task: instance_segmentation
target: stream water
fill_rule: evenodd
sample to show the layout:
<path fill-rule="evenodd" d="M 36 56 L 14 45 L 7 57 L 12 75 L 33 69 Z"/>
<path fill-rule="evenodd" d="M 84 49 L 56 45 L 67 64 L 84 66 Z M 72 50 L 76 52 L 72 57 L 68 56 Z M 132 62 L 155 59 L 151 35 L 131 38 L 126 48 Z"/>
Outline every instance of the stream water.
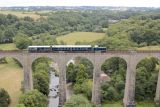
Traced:
<path fill-rule="evenodd" d="M 49 94 L 49 106 L 47 107 L 58 107 L 59 103 L 59 93 L 58 95 L 59 91 L 59 77 L 55 76 L 55 73 L 51 71 L 50 72 L 50 83 L 49 87 L 50 91 Z"/>

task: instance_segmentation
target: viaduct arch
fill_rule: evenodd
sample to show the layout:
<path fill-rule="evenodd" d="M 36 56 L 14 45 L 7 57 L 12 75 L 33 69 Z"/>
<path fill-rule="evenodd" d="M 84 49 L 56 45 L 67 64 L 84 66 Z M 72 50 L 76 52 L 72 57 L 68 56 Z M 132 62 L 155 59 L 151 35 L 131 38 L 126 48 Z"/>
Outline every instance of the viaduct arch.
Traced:
<path fill-rule="evenodd" d="M 127 65 L 126 77 L 125 88 L 124 97 L 123 99 L 124 107 L 135 107 L 135 101 L 134 103 L 135 93 L 135 85 L 136 67 L 139 62 L 143 59 L 147 57 L 155 57 L 159 59 L 160 59 L 160 51 L 134 51 L 109 51 L 105 53 L 57 53 L 29 53 L 25 51 L 0 51 L 0 58 L 7 57 L 12 57 L 16 59 L 22 64 L 24 72 L 24 87 L 25 91 L 31 90 L 33 89 L 32 72 L 32 64 L 34 60 L 40 57 L 47 57 L 51 59 L 58 64 L 60 72 L 59 76 L 60 80 L 59 82 L 60 84 L 59 89 L 60 93 L 59 100 L 59 105 L 60 107 L 65 103 L 66 99 L 66 65 L 69 60 L 80 56 L 86 58 L 91 61 L 94 67 L 93 75 L 93 79 L 92 98 L 92 102 L 97 106 L 95 107 L 99 107 L 101 106 L 100 95 L 100 79 L 99 77 L 101 73 L 101 66 L 105 60 L 106 60 L 112 57 L 118 57 L 122 58 L 126 61 Z M 160 98 L 160 72 L 159 74 L 155 98 L 155 100 L 159 100 Z"/>

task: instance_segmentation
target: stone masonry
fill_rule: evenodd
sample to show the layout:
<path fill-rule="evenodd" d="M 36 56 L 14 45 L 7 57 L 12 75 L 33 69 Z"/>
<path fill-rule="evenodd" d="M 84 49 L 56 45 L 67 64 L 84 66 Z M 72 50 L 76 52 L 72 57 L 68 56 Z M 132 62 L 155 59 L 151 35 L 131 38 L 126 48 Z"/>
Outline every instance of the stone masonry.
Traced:
<path fill-rule="evenodd" d="M 105 60 L 106 60 L 112 57 L 118 57 L 122 58 L 126 61 L 127 65 L 126 77 L 125 88 L 124 98 L 123 101 L 124 107 L 135 107 L 135 100 L 134 102 L 135 96 L 135 85 L 136 67 L 139 62 L 143 59 L 147 57 L 155 57 L 159 59 L 160 59 L 160 51 L 146 51 L 142 52 L 138 51 L 139 52 L 133 51 L 109 51 L 105 53 L 29 53 L 25 51 L 0 51 L 0 58 L 7 57 L 11 57 L 16 59 L 23 65 L 24 75 L 24 87 L 25 91 L 28 91 L 33 89 L 32 70 L 32 64 L 37 58 L 42 57 L 47 57 L 51 59 L 58 64 L 60 72 L 59 76 L 60 80 L 59 93 L 60 91 L 59 102 L 60 100 L 59 106 L 62 107 L 66 100 L 66 65 L 69 60 L 78 57 L 84 57 L 91 61 L 93 63 L 94 67 L 92 96 L 92 102 L 97 106 L 95 107 L 100 107 L 101 105 L 101 101 L 100 84 L 100 80 L 101 66 Z M 155 97 L 155 100 L 160 100 L 160 72 L 157 84 L 157 89 Z"/>

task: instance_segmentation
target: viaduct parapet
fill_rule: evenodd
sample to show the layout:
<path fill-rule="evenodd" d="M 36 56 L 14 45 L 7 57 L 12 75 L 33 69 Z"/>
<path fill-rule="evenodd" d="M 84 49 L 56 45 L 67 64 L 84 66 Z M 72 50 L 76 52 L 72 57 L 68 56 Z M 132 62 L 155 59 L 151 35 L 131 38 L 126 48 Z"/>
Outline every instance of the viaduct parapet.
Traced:
<path fill-rule="evenodd" d="M 60 101 L 59 106 L 62 107 L 66 100 L 66 66 L 69 61 L 77 57 L 82 57 L 86 58 L 92 62 L 94 67 L 92 95 L 92 102 L 97 106 L 95 107 L 100 107 L 101 105 L 100 83 L 101 64 L 102 65 L 105 61 L 106 60 L 113 57 L 118 57 L 122 58 L 126 61 L 127 65 L 126 78 L 125 85 L 125 89 L 123 101 L 124 107 L 135 107 L 135 85 L 136 67 L 139 62 L 143 59 L 147 57 L 155 57 L 159 59 L 160 59 L 160 51 L 143 51 L 145 52 L 140 51 L 136 52 L 137 51 L 109 51 L 105 53 L 29 53 L 25 51 L 0 51 L 0 58 L 7 57 L 11 57 L 16 59 L 22 64 L 24 72 L 24 87 L 25 91 L 31 90 L 33 89 L 32 70 L 32 63 L 38 58 L 43 57 L 47 57 L 51 59 L 58 64 L 60 72 L 59 76 L 60 84 L 59 89 L 60 93 L 59 100 Z M 157 88 L 155 98 L 155 100 L 159 100 L 160 98 L 160 72 L 157 84 Z"/>

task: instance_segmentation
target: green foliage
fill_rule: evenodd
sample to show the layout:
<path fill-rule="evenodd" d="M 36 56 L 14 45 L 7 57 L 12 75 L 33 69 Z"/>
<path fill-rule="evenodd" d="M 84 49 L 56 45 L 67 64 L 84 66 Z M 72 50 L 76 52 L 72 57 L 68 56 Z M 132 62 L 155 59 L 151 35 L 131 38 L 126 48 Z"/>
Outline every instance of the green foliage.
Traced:
<path fill-rule="evenodd" d="M 85 96 L 89 99 L 91 98 L 92 91 L 92 87 L 91 83 L 92 84 L 91 80 L 89 80 L 88 71 L 87 73 L 87 68 L 85 67 L 89 66 L 87 67 L 90 68 L 89 65 L 86 66 L 83 64 L 87 64 L 88 62 L 84 63 L 80 60 L 84 60 L 84 62 L 87 60 L 85 59 L 78 60 L 80 58 L 76 59 L 77 60 L 75 65 L 71 63 L 68 65 L 67 70 L 67 82 L 72 82 L 73 84 L 73 89 L 75 94 L 83 94 Z"/>
<path fill-rule="evenodd" d="M 78 64 L 83 64 L 85 68 L 85 70 L 87 73 L 90 79 L 94 78 L 93 77 L 93 70 L 94 68 L 92 62 L 85 58 L 81 57 L 77 57 L 75 63 Z"/>
<path fill-rule="evenodd" d="M 72 10 L 68 11 L 60 11 L 45 13 L 38 13 L 46 18 L 42 17 L 36 21 L 35 21 L 30 17 L 19 18 L 16 16 L 11 14 L 7 15 L 0 14 L 0 43 L 3 43 L 12 42 L 17 33 L 22 33 L 28 36 L 29 37 L 33 37 L 33 41 L 31 41 L 37 45 L 43 45 L 56 44 L 55 37 L 49 36 L 47 35 L 51 35 L 56 36 L 68 34 L 75 31 L 80 32 L 104 32 L 103 28 L 107 28 L 111 23 L 108 21 L 111 19 L 115 20 L 126 19 L 133 15 L 138 14 L 134 12 L 123 12 L 117 11 L 116 13 L 109 11 L 97 10 L 83 11 L 79 10 L 73 11 L 75 10 Z"/>
<path fill-rule="evenodd" d="M 41 34 L 35 37 L 33 37 L 33 45 L 53 45 L 57 44 L 56 38 L 55 37 L 50 35 L 47 33 L 43 34 Z"/>
<path fill-rule="evenodd" d="M 5 57 L 0 59 L 0 64 L 6 64 L 7 62 L 6 58 Z"/>
<path fill-rule="evenodd" d="M 142 17 L 142 16 L 129 18 L 128 20 L 124 20 L 117 23 L 109 27 L 107 31 L 108 36 L 110 36 L 112 38 L 118 38 L 124 36 L 126 41 L 128 40 L 131 44 L 132 42 L 136 43 L 139 46 L 144 46 L 155 45 L 160 44 L 160 34 L 159 29 L 158 31 L 160 21 L 159 14 L 157 14 L 157 18 L 153 18 L 153 17 L 152 13 L 151 15 L 142 15 L 146 18 L 139 18 Z"/>
<path fill-rule="evenodd" d="M 46 107 L 48 103 L 47 97 L 42 94 L 38 91 L 37 90 L 33 90 L 31 91 L 30 91 L 22 95 L 19 100 L 19 103 L 22 104 L 26 107 Z M 22 105 L 20 106 L 24 107 Z"/>
<path fill-rule="evenodd" d="M 76 81 L 76 75 L 77 71 L 76 73 L 76 68 L 74 64 L 72 63 L 70 63 L 67 67 L 66 73 L 67 71 L 66 79 L 67 77 L 67 82 L 71 82 L 75 83 Z"/>
<path fill-rule="evenodd" d="M 73 95 L 65 104 L 63 107 L 93 107 L 92 104 L 87 100 L 89 99 L 87 99 L 81 95 Z"/>
<path fill-rule="evenodd" d="M 8 107 L 11 101 L 10 97 L 8 93 L 8 92 L 3 89 L 0 89 L 0 107 Z"/>
<path fill-rule="evenodd" d="M 20 49 L 25 49 L 30 45 L 32 44 L 31 41 L 26 35 L 22 34 L 18 34 L 17 36 L 16 34 L 15 41 L 16 47 Z"/>
<path fill-rule="evenodd" d="M 36 89 L 42 93 L 47 96 L 49 93 L 49 87 L 48 74 L 44 71 L 39 71 L 35 73 L 34 72 L 33 79 L 34 77 L 33 81 L 34 85 L 33 83 L 34 86 L 34 89 Z"/>
<path fill-rule="evenodd" d="M 15 107 L 25 107 L 25 105 L 23 104 L 19 104 Z"/>
<path fill-rule="evenodd" d="M 127 65 L 124 59 L 123 59 L 119 57 L 114 57 L 112 58 L 111 58 L 107 60 L 103 63 L 101 67 L 102 71 L 104 71 L 107 75 L 111 75 L 116 71 L 120 71 L 122 69 L 127 69 Z M 122 74 L 125 72 L 120 73 Z"/>
<path fill-rule="evenodd" d="M 106 82 L 102 83 L 101 89 L 102 95 L 102 102 L 105 102 L 109 100 L 110 101 L 117 101 L 122 99 L 124 95 L 125 79 L 125 74 L 127 73 L 125 73 L 127 66 L 125 60 L 121 59 L 123 58 L 115 57 L 114 57 L 109 59 L 104 62 L 101 68 L 109 77 L 110 75 L 111 80 L 108 82 Z"/>
<path fill-rule="evenodd" d="M 92 85 L 91 87 L 88 83 L 89 81 L 88 80 L 88 76 L 86 71 L 85 70 L 85 66 L 83 64 L 79 64 L 76 69 L 79 70 L 75 72 L 77 72 L 76 77 L 75 83 L 73 89 L 75 94 L 81 94 L 85 95 L 89 100 L 91 97 Z"/>
<path fill-rule="evenodd" d="M 49 58 L 43 57 L 41 57 L 37 59 L 33 62 L 32 66 L 33 72 L 40 71 L 38 70 L 43 70 L 47 72 L 49 71 L 49 65 L 51 60 Z"/>
<path fill-rule="evenodd" d="M 78 84 L 82 84 L 88 77 L 87 73 L 85 71 L 85 66 L 83 64 L 79 64 L 78 66 L 78 70 L 79 70 L 76 75 L 77 75 L 76 78 L 76 83 Z"/>
<path fill-rule="evenodd" d="M 156 69 L 156 65 L 160 64 L 158 63 L 158 59 L 152 57 L 148 57 L 150 58 L 147 58 L 143 60 L 137 65 L 136 78 L 136 89 L 135 93 L 136 92 L 135 96 L 137 100 L 152 100 L 154 99 L 156 90 L 157 82 L 158 75 L 156 74 L 158 73 Z"/>
<path fill-rule="evenodd" d="M 32 68 L 33 70 L 33 84 L 35 89 L 36 89 L 45 95 L 48 96 L 49 92 L 49 73 L 50 65 L 49 65 L 51 60 L 45 57 L 40 57 L 42 58 L 39 58 L 33 62 Z"/>

